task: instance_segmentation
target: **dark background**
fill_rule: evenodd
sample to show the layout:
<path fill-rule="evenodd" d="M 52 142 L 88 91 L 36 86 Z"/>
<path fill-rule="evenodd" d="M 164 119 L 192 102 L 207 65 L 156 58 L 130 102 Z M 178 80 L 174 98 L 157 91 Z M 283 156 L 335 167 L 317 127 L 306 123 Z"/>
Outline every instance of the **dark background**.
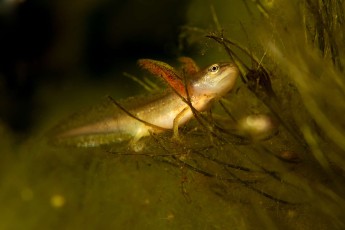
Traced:
<path fill-rule="evenodd" d="M 115 0 L 93 1 L 50 1 L 30 0 L 26 1 L 14 0 L 0 3 L 0 121 L 17 134 L 28 134 L 36 123 L 34 115 L 41 112 L 42 106 L 38 106 L 35 100 L 35 94 L 39 87 L 60 85 L 72 78 L 76 78 L 75 82 L 89 80 L 96 82 L 103 78 L 115 77 L 111 74 L 116 70 L 124 71 L 129 62 L 133 65 L 138 58 L 174 58 L 192 50 L 179 50 L 179 31 L 186 22 L 185 16 L 189 1 L 164 0 L 166 1 L 154 0 L 147 1 L 137 0 L 125 1 Z"/>

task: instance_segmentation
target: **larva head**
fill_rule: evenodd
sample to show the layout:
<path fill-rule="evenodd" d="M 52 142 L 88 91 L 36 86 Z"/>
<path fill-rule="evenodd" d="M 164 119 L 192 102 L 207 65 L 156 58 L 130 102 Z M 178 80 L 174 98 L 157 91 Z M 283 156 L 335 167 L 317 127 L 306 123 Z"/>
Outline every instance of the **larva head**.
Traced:
<path fill-rule="evenodd" d="M 218 64 L 213 64 L 197 73 L 197 75 L 193 78 L 193 82 L 191 84 L 193 92 L 193 95 L 197 96 L 196 95 L 209 97 L 209 99 L 217 98 L 222 96 L 229 92 L 234 86 L 237 78 L 239 74 L 239 69 L 235 64 L 231 63 L 216 63 Z"/>

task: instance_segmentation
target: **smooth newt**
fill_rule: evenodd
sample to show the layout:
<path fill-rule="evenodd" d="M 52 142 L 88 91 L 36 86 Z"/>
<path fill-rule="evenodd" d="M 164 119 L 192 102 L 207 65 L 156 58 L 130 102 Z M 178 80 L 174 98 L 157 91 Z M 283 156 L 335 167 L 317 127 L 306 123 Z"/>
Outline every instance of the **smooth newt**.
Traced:
<path fill-rule="evenodd" d="M 178 127 L 184 124 L 194 116 L 190 105 L 186 102 L 188 98 L 194 109 L 200 112 L 207 110 L 214 100 L 218 99 L 223 96 L 232 89 L 239 74 L 238 68 L 232 63 L 221 63 L 213 64 L 200 71 L 192 59 L 185 57 L 178 59 L 184 64 L 183 73 L 185 76 L 178 72 L 172 67 L 165 63 L 149 59 L 140 59 L 138 62 L 141 67 L 162 78 L 167 82 L 172 89 L 165 90 L 164 92 L 151 96 L 143 98 L 132 98 L 120 103 L 113 101 L 108 101 L 106 104 L 72 117 L 55 128 L 54 142 L 61 144 L 72 145 L 82 147 L 91 147 L 128 140 L 133 144 L 143 137 L 149 135 L 151 131 L 156 133 L 171 129 L 174 129 L 174 136 L 176 137 L 178 133 Z"/>

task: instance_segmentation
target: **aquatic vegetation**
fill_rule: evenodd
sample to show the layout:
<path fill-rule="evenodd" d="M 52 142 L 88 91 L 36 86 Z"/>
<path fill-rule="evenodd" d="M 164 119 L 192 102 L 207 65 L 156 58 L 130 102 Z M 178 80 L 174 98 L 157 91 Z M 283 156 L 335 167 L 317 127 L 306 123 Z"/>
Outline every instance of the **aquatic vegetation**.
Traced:
<path fill-rule="evenodd" d="M 343 36 L 344 28 L 343 3 L 339 1 L 320 2 L 316 1 L 295 2 L 273 1 L 269 3 L 255 2 L 261 13 L 261 24 L 255 31 L 262 49 L 254 50 L 233 40 L 223 31 L 209 33 L 207 37 L 216 41 L 240 69 L 243 86 L 239 88 L 236 94 L 220 101 L 217 115 L 195 113 L 195 126 L 187 126 L 182 133 L 183 142 L 178 144 L 167 137 L 152 135 L 154 140 L 153 149 L 143 154 L 183 169 L 188 169 L 209 179 L 208 183 L 213 184 L 216 194 L 228 201 L 235 192 L 229 188 L 234 182 L 242 186 L 241 192 L 247 191 L 250 195 L 246 196 L 246 201 L 255 206 L 260 202 L 264 208 L 278 206 L 283 214 L 285 208 L 291 211 L 286 217 L 296 219 L 295 215 L 308 208 L 310 214 L 305 214 L 307 219 L 314 215 L 320 218 L 314 223 L 308 221 L 308 228 L 330 226 L 340 229 L 344 227 L 343 212 L 345 205 L 343 193 L 344 187 L 344 126 L 342 116 L 344 96 L 343 60 L 344 54 Z M 247 117 L 257 116 L 257 114 L 268 114 L 268 119 L 273 121 L 267 139 L 255 138 L 259 134 L 243 135 L 249 128 L 237 124 Z M 272 216 L 268 215 L 269 221 L 264 221 L 267 226 L 281 226 Z M 166 153 L 155 155 L 157 146 Z M 186 28 L 191 33 L 200 33 L 201 30 Z M 300 221 L 293 227 L 303 226 Z M 259 196 L 267 198 L 264 202 Z M 189 193 L 184 188 L 183 193 Z"/>
<path fill-rule="evenodd" d="M 176 56 L 189 55 L 201 63 L 213 63 L 219 61 L 235 63 L 239 71 L 239 78 L 229 94 L 222 95 L 207 109 L 196 109 L 186 77 L 198 72 L 197 66 L 188 59 L 179 60 L 186 66 L 179 72 L 163 63 L 150 60 L 145 69 L 173 83 L 165 89 L 191 111 L 190 122 L 177 126 L 171 125 L 163 132 L 148 132 L 136 142 L 136 148 L 131 148 L 127 143 L 134 135 L 121 135 L 125 142 L 110 142 L 95 148 L 79 148 L 61 145 L 46 145 L 47 136 L 32 137 L 25 143 L 16 148 L 16 157 L 9 155 L 15 144 L 8 140 L 5 125 L 0 127 L 3 137 L 0 141 L 5 152 L 0 157 L 1 184 L 0 196 L 3 207 L 0 212 L 4 220 L 0 224 L 0 228 L 7 228 L 14 225 L 22 228 L 44 226 L 59 228 L 103 228 L 194 229 L 198 228 L 223 229 L 344 229 L 344 181 L 345 124 L 343 119 L 345 94 L 344 79 L 344 2 L 340 0 L 318 0 L 288 1 L 284 0 L 212 1 L 212 5 L 196 0 L 191 2 L 190 10 L 187 16 L 188 24 L 183 26 L 179 35 L 179 44 Z M 91 114 L 82 113 L 83 119 L 77 118 L 63 129 L 88 124 L 96 117 L 103 118 L 116 111 L 127 117 L 133 115 L 131 124 L 138 127 L 149 120 L 134 115 L 131 105 L 139 109 L 138 102 L 122 103 L 115 91 L 125 86 L 108 84 L 114 92 L 105 103 L 91 110 Z M 135 80 L 149 94 L 161 87 L 160 82 L 146 75 L 141 78 L 134 69 L 121 66 L 121 71 L 126 71 L 125 75 Z M 51 96 L 48 104 L 67 114 L 74 113 L 73 106 L 67 106 L 74 102 L 60 98 L 60 103 Z M 50 123 L 44 126 L 43 133 L 63 115 L 54 113 Z M 86 91 L 90 98 L 94 97 L 92 84 Z M 80 95 L 83 104 L 93 104 Z M 79 141 L 67 138 L 73 146 Z M 172 138 L 178 129 L 178 138 Z"/>

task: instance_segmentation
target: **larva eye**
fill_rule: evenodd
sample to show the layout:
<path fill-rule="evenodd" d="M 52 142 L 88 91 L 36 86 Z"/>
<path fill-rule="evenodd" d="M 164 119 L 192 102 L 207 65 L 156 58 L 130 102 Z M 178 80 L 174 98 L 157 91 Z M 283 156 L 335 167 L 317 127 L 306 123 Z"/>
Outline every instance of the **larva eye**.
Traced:
<path fill-rule="evenodd" d="M 213 74 L 217 73 L 218 72 L 220 68 L 218 64 L 213 64 L 215 65 L 210 66 L 208 70 L 208 72 L 212 73 Z"/>

